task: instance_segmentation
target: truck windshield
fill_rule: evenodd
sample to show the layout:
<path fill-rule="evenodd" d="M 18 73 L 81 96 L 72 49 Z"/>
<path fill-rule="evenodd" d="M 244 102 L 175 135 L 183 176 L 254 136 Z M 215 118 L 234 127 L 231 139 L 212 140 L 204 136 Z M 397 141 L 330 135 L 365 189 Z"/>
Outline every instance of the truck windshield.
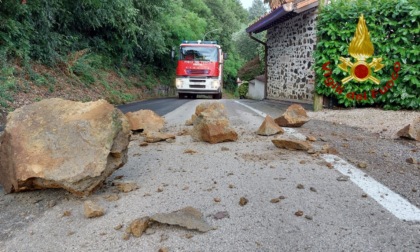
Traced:
<path fill-rule="evenodd" d="M 218 60 L 218 49 L 215 47 L 197 47 L 193 46 L 195 47 L 181 47 L 180 56 L 180 60 L 202 61 L 208 61 L 217 62 Z"/>

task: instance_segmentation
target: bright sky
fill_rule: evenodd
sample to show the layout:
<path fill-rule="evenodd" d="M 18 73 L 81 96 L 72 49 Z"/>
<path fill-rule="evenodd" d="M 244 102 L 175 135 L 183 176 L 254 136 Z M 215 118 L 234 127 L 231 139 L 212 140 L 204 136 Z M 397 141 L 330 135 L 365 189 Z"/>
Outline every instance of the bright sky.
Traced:
<path fill-rule="evenodd" d="M 242 4 L 242 5 L 245 9 L 249 9 L 247 8 L 251 7 L 253 0 L 240 0 Z"/>

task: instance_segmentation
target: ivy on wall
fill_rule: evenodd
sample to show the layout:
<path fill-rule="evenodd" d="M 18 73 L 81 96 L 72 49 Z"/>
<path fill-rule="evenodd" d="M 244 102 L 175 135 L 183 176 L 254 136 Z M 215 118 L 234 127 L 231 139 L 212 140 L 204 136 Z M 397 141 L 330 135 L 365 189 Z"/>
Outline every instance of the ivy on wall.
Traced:
<path fill-rule="evenodd" d="M 317 23 L 318 40 L 315 53 L 316 93 L 329 97 L 336 97 L 339 103 L 347 107 L 359 105 L 377 105 L 387 109 L 420 109 L 420 2 L 416 0 L 384 0 L 380 1 L 370 0 L 336 0 L 321 9 Z M 375 58 L 382 58 L 383 68 L 376 72 L 372 71 L 372 76 L 380 80 L 379 85 L 369 81 L 359 82 L 352 80 L 343 85 L 342 80 L 350 75 L 338 67 L 341 62 L 339 57 L 350 58 L 353 62 L 357 61 L 351 58 L 348 51 L 350 42 L 355 35 L 356 28 L 359 18 L 363 13 L 374 49 L 374 55 L 366 60 L 369 64 Z"/>

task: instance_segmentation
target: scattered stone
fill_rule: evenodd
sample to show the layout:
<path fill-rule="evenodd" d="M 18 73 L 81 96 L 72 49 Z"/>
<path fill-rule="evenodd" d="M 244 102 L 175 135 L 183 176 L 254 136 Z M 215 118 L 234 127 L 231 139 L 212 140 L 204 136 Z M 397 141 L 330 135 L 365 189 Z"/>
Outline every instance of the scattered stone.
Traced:
<path fill-rule="evenodd" d="M 214 198 L 214 202 L 218 202 L 217 203 L 221 202 L 221 199 L 217 197 L 218 198 Z"/>
<path fill-rule="evenodd" d="M 337 181 L 348 181 L 350 177 L 349 176 L 341 175 L 343 176 L 339 176 L 337 179 Z"/>
<path fill-rule="evenodd" d="M 71 236 L 76 233 L 73 231 L 69 231 L 67 234 L 67 236 Z"/>
<path fill-rule="evenodd" d="M 238 135 L 233 128 L 230 127 L 229 122 L 226 111 L 224 105 L 219 102 L 206 102 L 201 104 L 196 107 L 196 112 L 197 118 L 195 119 L 193 129 L 191 133 L 192 138 L 197 141 L 202 141 L 212 143 L 212 144 L 229 141 L 235 141 L 238 139 Z"/>
<path fill-rule="evenodd" d="M 308 215 L 305 215 L 304 217 L 309 220 L 313 220 L 313 217 Z"/>
<path fill-rule="evenodd" d="M 156 230 L 153 230 L 149 228 L 145 230 L 144 234 L 147 235 L 151 235 L 156 233 Z"/>
<path fill-rule="evenodd" d="M 150 218 L 148 217 L 144 217 L 142 218 L 136 219 L 130 223 L 129 227 L 127 227 L 126 233 L 130 233 L 134 236 L 136 237 L 140 237 L 143 233 L 149 226 Z"/>
<path fill-rule="evenodd" d="M 157 191 L 158 193 L 163 192 L 163 188 L 162 187 L 158 187 Z"/>
<path fill-rule="evenodd" d="M 366 169 L 367 167 L 367 163 L 365 162 L 359 162 L 357 165 L 358 167 L 362 169 Z"/>
<path fill-rule="evenodd" d="M 246 197 L 241 197 L 239 203 L 240 206 L 244 206 L 248 203 L 248 199 L 244 198 Z"/>
<path fill-rule="evenodd" d="M 228 212 L 226 211 L 222 211 L 220 212 L 216 212 L 218 213 L 214 214 L 214 219 L 218 220 L 226 218 L 229 218 L 230 216 Z"/>
<path fill-rule="evenodd" d="M 130 133 L 129 124 L 122 112 L 104 100 L 84 103 L 64 100 L 57 98 L 53 98 L 30 104 L 17 109 L 8 115 L 6 126 L 0 147 L 0 181 L 6 193 L 37 189 L 56 188 L 63 188 L 78 196 L 85 196 L 91 194 L 93 190 L 102 185 L 106 178 L 127 162 L 127 148 L 129 143 Z"/>
<path fill-rule="evenodd" d="M 174 140 L 175 139 L 175 135 L 166 133 L 157 132 L 153 131 L 150 131 L 146 133 L 145 138 L 145 142 L 150 143 L 154 143 L 162 141 L 166 141 L 170 139 Z"/>
<path fill-rule="evenodd" d="M 207 232 L 213 229 L 211 226 L 204 221 L 202 213 L 196 209 L 192 207 L 187 207 L 171 213 L 165 214 L 156 214 L 151 217 L 152 220 L 163 224 L 176 225 L 187 228 L 188 229 L 197 230 L 201 232 Z"/>
<path fill-rule="evenodd" d="M 312 148 L 311 148 L 307 150 L 307 153 L 310 154 L 316 154 L 317 152 Z"/>
<path fill-rule="evenodd" d="M 313 136 L 307 136 L 306 139 L 307 140 L 311 142 L 313 142 L 317 141 L 317 138 Z"/>
<path fill-rule="evenodd" d="M 282 200 L 286 199 L 286 197 L 284 196 L 279 196 L 279 199 Z"/>
<path fill-rule="evenodd" d="M 187 149 L 183 152 L 186 154 L 194 154 L 198 152 L 196 151 L 191 149 Z"/>
<path fill-rule="evenodd" d="M 168 248 L 164 247 L 165 248 L 161 248 L 157 251 L 160 252 L 169 252 L 170 250 Z"/>
<path fill-rule="evenodd" d="M 118 190 L 125 193 L 133 191 L 138 189 L 139 188 L 136 182 L 132 181 L 113 181 L 113 185 L 116 186 Z"/>
<path fill-rule="evenodd" d="M 401 138 L 405 138 L 414 140 L 419 141 L 420 141 L 420 117 L 418 117 L 410 124 L 404 127 L 404 128 L 397 132 L 397 136 Z"/>
<path fill-rule="evenodd" d="M 311 144 L 309 142 L 295 139 L 277 138 L 278 139 L 273 139 L 272 142 L 276 147 L 284 149 L 293 150 L 300 150 L 307 151 L 312 148 Z"/>
<path fill-rule="evenodd" d="M 169 138 L 165 140 L 167 143 L 175 143 L 175 138 Z"/>
<path fill-rule="evenodd" d="M 58 203 L 54 200 L 50 200 L 49 202 L 48 200 L 47 207 L 50 208 L 54 207 L 54 206 Z"/>
<path fill-rule="evenodd" d="M 92 201 L 88 200 L 84 202 L 84 214 L 86 218 L 93 218 L 102 216 L 105 214 L 105 210 L 102 206 Z"/>
<path fill-rule="evenodd" d="M 362 196 L 364 198 L 368 197 L 369 196 L 365 193 L 363 193 Z"/>
<path fill-rule="evenodd" d="M 139 144 L 139 146 L 144 147 L 145 147 L 149 145 L 149 143 L 145 142 L 143 142 Z"/>
<path fill-rule="evenodd" d="M 304 185 L 300 184 L 298 184 L 297 187 L 299 189 L 304 189 Z"/>
<path fill-rule="evenodd" d="M 224 151 L 229 151 L 230 149 L 226 147 L 222 147 L 221 150 Z"/>
<path fill-rule="evenodd" d="M 318 192 L 317 191 L 314 187 L 310 187 L 310 191 L 314 192 Z"/>
<path fill-rule="evenodd" d="M 130 236 L 130 233 L 124 233 L 122 239 L 125 240 L 129 240 Z"/>
<path fill-rule="evenodd" d="M 417 189 L 416 188 L 412 188 L 412 192 L 417 192 Z"/>
<path fill-rule="evenodd" d="M 67 217 L 71 216 L 71 211 L 66 210 L 66 211 L 63 212 L 63 217 Z"/>
<path fill-rule="evenodd" d="M 229 184 L 229 188 L 232 189 L 236 187 L 232 184 Z"/>
<path fill-rule="evenodd" d="M 288 107 L 285 113 L 280 117 L 275 119 L 276 124 L 282 127 L 300 127 L 311 119 L 307 116 L 306 110 L 300 105 L 296 104 L 292 104 L 292 105 Z"/>
<path fill-rule="evenodd" d="M 295 211 L 295 215 L 299 217 L 303 216 L 304 212 L 303 214 L 303 211 L 299 210 L 296 212 Z"/>
<path fill-rule="evenodd" d="M 409 158 L 408 159 L 407 157 L 406 162 L 412 164 L 417 164 L 418 162 L 415 158 L 411 157 Z"/>
<path fill-rule="evenodd" d="M 195 236 L 191 234 L 187 234 L 186 233 L 185 238 L 190 239 Z"/>
<path fill-rule="evenodd" d="M 166 234 L 161 234 L 161 238 L 160 241 L 161 243 L 169 239 L 169 236 Z"/>
<path fill-rule="evenodd" d="M 257 134 L 260 135 L 265 136 L 269 136 L 279 134 L 283 134 L 284 132 L 284 131 L 279 125 L 278 126 L 274 120 L 271 116 L 267 115 L 265 118 L 265 119 L 257 131 Z"/>
<path fill-rule="evenodd" d="M 302 160 L 298 163 L 302 164 L 306 164 L 306 161 L 304 160 Z"/>
<path fill-rule="evenodd" d="M 143 132 L 146 133 L 152 131 L 160 131 L 163 127 L 165 123 L 165 120 L 153 111 L 151 110 L 138 110 L 140 111 L 133 112 L 129 112 L 125 114 L 128 119 L 131 131 Z"/>
<path fill-rule="evenodd" d="M 119 230 L 123 228 L 123 225 L 121 224 L 118 225 L 114 227 L 115 230 Z"/>
<path fill-rule="evenodd" d="M 103 197 L 106 201 L 110 202 L 113 202 L 119 200 L 119 195 L 117 194 L 108 194 L 110 195 L 106 195 Z"/>
<path fill-rule="evenodd" d="M 271 199 L 270 202 L 272 203 L 276 203 L 280 202 L 280 199 L 278 198 L 273 198 L 275 199 Z"/>
<path fill-rule="evenodd" d="M 333 164 L 328 162 L 327 164 L 326 162 L 326 166 L 330 169 L 332 169 L 334 167 Z"/>

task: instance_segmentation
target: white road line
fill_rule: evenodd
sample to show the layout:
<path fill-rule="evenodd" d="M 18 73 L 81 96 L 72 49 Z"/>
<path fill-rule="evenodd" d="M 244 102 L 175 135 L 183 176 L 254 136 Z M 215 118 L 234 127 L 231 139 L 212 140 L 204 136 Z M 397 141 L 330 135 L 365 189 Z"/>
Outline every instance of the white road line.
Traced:
<path fill-rule="evenodd" d="M 368 195 L 399 219 L 407 221 L 420 222 L 420 209 L 418 208 L 402 197 L 377 181 L 370 177 L 359 169 L 337 156 L 329 154 L 326 154 L 321 156 L 325 160 L 333 164 L 335 169 L 344 175 L 349 176 L 350 180 L 364 191 Z M 236 100 L 235 102 L 246 107 L 264 118 L 266 114 Z M 286 133 L 291 134 L 300 138 L 304 136 L 291 128 L 287 128 Z"/>
<path fill-rule="evenodd" d="M 370 177 L 359 169 L 358 169 L 344 160 L 334 155 L 326 154 L 321 156 L 328 162 L 332 163 L 334 166 L 334 168 L 344 175 L 349 176 L 350 180 L 358 186 L 372 198 L 376 200 L 380 204 L 399 219 L 409 221 L 420 221 L 420 209 L 413 205 L 405 199 L 385 186 Z"/>

